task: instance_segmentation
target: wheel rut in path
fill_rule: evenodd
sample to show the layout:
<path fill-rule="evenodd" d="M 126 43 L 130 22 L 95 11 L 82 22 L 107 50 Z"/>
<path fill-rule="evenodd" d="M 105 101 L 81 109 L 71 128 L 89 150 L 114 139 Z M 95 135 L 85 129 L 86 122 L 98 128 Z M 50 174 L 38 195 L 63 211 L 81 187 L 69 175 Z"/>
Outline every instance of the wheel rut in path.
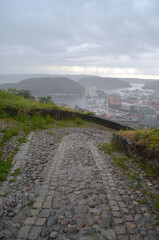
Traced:
<path fill-rule="evenodd" d="M 133 218 L 118 191 L 118 187 L 115 183 L 113 176 L 110 171 L 106 161 L 105 161 L 95 145 L 94 140 L 91 140 L 87 134 L 81 133 L 75 133 L 64 137 L 54 157 L 45 180 L 41 188 L 38 198 L 34 204 L 31 217 L 27 218 L 24 223 L 18 234 L 18 239 L 34 239 L 45 240 L 49 239 L 72 240 L 117 240 L 141 240 L 139 239 L 149 240 L 139 234 L 139 230 L 134 221 Z M 151 238 L 155 240 L 159 238 Z"/>

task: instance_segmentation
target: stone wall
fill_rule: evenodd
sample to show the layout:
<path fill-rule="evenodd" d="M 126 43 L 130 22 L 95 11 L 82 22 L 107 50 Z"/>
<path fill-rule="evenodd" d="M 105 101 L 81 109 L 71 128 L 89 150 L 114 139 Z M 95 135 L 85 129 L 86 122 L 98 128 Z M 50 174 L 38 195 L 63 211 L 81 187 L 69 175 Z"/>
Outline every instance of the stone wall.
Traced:
<path fill-rule="evenodd" d="M 145 146 L 141 145 L 137 145 L 136 143 L 125 137 L 124 137 L 117 133 L 114 133 L 113 136 L 113 143 L 117 145 L 129 156 L 135 155 L 136 156 L 144 163 L 150 166 L 153 165 L 155 165 L 159 170 L 159 149 L 154 151 L 150 149 Z"/>
<path fill-rule="evenodd" d="M 48 115 L 49 115 L 55 119 L 73 119 L 77 117 L 81 118 L 81 119 L 99 124 L 116 130 L 124 129 L 132 129 L 131 127 L 115 122 L 97 117 L 95 116 L 91 116 L 86 114 L 82 114 L 77 112 L 60 110 L 58 109 L 32 109 L 20 110 L 16 108 L 13 108 L 7 107 L 2 110 L 11 115 L 17 115 L 19 111 L 22 112 L 26 112 L 29 116 L 33 116 L 36 113 L 38 113 L 44 117 L 45 117 Z"/>

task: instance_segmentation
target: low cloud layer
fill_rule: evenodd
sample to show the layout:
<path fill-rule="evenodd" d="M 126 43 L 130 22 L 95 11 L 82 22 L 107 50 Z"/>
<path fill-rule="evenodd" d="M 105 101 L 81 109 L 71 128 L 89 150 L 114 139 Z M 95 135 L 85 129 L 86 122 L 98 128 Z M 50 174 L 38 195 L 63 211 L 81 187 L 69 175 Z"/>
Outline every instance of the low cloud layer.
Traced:
<path fill-rule="evenodd" d="M 78 73 L 95 74 L 103 76 L 138 77 L 154 77 L 159 78 L 159 29 L 158 25 L 159 21 L 159 0 L 152 0 L 77 0 L 79 1 L 71 0 L 6 0 L 0 0 L 0 73 L 59 73 L 63 74 L 67 73 L 78 74 Z"/>

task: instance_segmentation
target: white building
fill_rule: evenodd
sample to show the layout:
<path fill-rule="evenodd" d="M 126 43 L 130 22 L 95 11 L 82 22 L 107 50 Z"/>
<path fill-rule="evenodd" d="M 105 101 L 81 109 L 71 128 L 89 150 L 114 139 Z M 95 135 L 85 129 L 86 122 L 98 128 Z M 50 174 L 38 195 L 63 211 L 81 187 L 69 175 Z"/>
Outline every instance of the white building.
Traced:
<path fill-rule="evenodd" d="M 96 87 L 94 86 L 88 86 L 86 87 L 85 96 L 88 97 L 96 97 L 97 96 L 96 91 Z"/>

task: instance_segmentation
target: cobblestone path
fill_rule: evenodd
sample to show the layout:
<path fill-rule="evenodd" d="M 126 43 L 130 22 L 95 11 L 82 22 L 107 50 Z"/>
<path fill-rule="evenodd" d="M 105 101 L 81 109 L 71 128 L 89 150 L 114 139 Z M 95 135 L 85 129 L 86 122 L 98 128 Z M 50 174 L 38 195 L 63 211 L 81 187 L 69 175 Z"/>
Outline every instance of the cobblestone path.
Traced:
<path fill-rule="evenodd" d="M 159 229 L 153 226 L 152 221 L 155 215 L 142 206 L 138 205 L 134 200 L 132 192 L 120 183 L 120 179 L 113 175 L 112 167 L 110 157 L 101 153 L 98 149 L 98 144 L 110 141 L 111 132 L 102 130 L 80 129 L 61 130 L 60 143 L 45 165 L 43 176 L 43 180 L 37 187 L 38 191 L 38 195 L 33 205 L 30 209 L 29 216 L 24 218 L 18 231 L 16 237 L 7 237 L 4 239 L 28 239 L 32 240 L 36 239 L 41 240 L 55 239 L 64 240 L 155 240 L 159 239 Z M 56 135 L 54 130 L 51 132 Z"/>

